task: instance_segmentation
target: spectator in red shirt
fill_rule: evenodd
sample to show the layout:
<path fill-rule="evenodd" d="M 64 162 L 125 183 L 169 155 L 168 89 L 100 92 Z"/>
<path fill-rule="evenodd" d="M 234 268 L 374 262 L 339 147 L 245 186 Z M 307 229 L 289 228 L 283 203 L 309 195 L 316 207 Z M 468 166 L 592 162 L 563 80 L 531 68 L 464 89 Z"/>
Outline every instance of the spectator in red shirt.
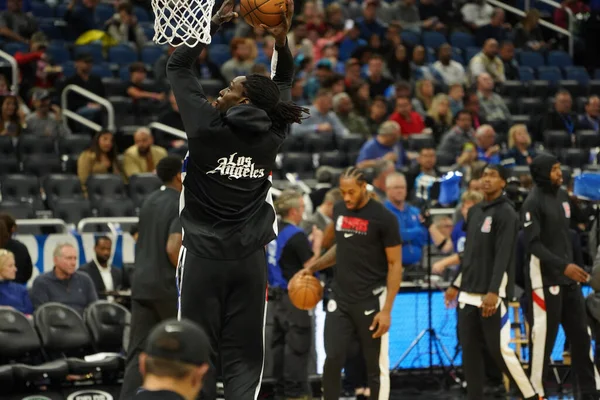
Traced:
<path fill-rule="evenodd" d="M 570 9 L 574 17 L 576 14 L 589 12 L 590 8 L 584 3 L 580 0 L 566 0 L 561 3 L 561 8 L 555 9 L 553 17 L 554 23 L 560 27 L 564 29 L 569 29 L 568 22 L 568 14 L 566 8 Z"/>
<path fill-rule="evenodd" d="M 412 106 L 409 98 L 405 97 L 398 97 L 396 100 L 396 105 L 395 110 L 392 114 L 389 119 L 397 122 L 400 126 L 402 135 L 405 137 L 409 135 L 422 133 L 425 128 L 424 122 L 421 116 L 416 112 L 412 110 Z"/>

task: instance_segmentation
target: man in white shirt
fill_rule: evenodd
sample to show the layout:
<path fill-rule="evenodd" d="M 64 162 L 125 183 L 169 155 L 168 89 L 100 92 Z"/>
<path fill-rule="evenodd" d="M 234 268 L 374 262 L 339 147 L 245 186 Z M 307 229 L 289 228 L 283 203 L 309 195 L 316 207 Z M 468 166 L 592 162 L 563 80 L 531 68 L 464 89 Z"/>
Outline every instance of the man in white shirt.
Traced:
<path fill-rule="evenodd" d="M 442 78 L 445 84 L 448 86 L 455 84 L 460 84 L 464 85 L 466 82 L 466 76 L 464 68 L 460 63 L 452 59 L 452 49 L 451 45 L 446 43 L 440 46 L 438 50 L 438 61 L 435 62 L 432 67 Z"/>
<path fill-rule="evenodd" d="M 95 239 L 94 255 L 91 261 L 79 268 L 79 271 L 83 272 L 89 275 L 93 282 L 97 292 L 99 299 L 112 301 L 113 297 L 108 297 L 105 293 L 117 290 L 126 289 L 129 285 L 123 270 L 110 265 L 109 262 L 112 252 L 112 239 L 107 236 L 100 236 Z"/>
<path fill-rule="evenodd" d="M 461 9 L 461 13 L 464 21 L 471 29 L 475 30 L 490 23 L 494 8 L 483 0 L 473 0 L 464 5 Z"/>

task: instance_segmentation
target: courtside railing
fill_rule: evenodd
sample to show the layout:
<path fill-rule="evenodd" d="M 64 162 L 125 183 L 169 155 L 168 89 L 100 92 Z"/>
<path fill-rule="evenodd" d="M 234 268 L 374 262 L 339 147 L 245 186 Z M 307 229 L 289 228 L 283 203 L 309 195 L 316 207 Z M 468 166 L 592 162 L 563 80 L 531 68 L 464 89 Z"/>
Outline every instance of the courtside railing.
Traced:
<path fill-rule="evenodd" d="M 138 217 L 91 217 L 89 218 L 85 218 L 79 221 L 77 225 L 77 230 L 80 234 L 84 232 L 84 228 L 88 225 L 107 225 L 109 229 L 113 235 L 118 235 L 120 232 L 119 224 L 136 224 L 140 221 Z"/>
<path fill-rule="evenodd" d="M 12 76 L 11 91 L 14 95 L 18 94 L 19 88 L 19 70 L 18 65 L 14 57 L 4 51 L 0 50 L 0 58 L 4 59 L 10 63 Z"/>
<path fill-rule="evenodd" d="M 68 102 L 67 100 L 69 92 L 75 92 L 89 99 L 93 102 L 97 103 L 104 107 L 107 111 L 108 116 L 107 121 L 107 129 L 115 133 L 116 128 L 115 123 L 115 113 L 113 105 L 108 100 L 97 95 L 77 85 L 72 84 L 65 87 L 61 95 L 61 103 L 63 123 L 67 124 L 67 119 L 72 119 L 93 130 L 98 131 L 102 129 L 102 126 L 68 109 Z"/>
<path fill-rule="evenodd" d="M 68 225 L 64 220 L 56 218 L 49 218 L 47 219 L 17 219 L 15 224 L 19 227 L 31 227 L 52 226 L 59 227 L 61 231 L 60 233 L 68 233 Z"/>
<path fill-rule="evenodd" d="M 187 140 L 187 137 L 185 132 L 181 130 L 172 127 L 159 122 L 154 122 L 148 125 L 149 129 L 153 129 L 158 130 L 172 135 L 177 137 L 180 139 Z"/>

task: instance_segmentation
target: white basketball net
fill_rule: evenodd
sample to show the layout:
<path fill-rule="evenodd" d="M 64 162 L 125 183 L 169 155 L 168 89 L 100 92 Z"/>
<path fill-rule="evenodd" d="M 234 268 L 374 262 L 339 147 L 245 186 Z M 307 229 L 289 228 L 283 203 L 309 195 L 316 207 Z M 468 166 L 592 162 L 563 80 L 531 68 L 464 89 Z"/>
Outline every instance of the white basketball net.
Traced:
<path fill-rule="evenodd" d="M 153 39 L 155 43 L 160 45 L 169 44 L 176 47 L 184 44 L 190 47 L 195 47 L 198 43 L 211 44 L 210 28 L 211 18 L 215 0 L 152 0 L 152 6 L 155 16 L 154 28 L 155 32 Z"/>

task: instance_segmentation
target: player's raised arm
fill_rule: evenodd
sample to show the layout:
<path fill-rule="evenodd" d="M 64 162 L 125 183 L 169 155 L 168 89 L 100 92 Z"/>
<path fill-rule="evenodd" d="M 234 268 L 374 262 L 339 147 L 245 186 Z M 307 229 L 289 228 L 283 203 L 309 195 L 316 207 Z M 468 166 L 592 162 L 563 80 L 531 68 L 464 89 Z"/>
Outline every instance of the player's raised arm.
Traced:
<path fill-rule="evenodd" d="M 277 85 L 280 91 L 280 97 L 282 101 L 292 101 L 291 91 L 294 75 L 294 62 L 292 54 L 287 41 L 287 34 L 290 30 L 294 13 L 294 0 L 286 0 L 286 10 L 281 6 L 282 18 L 282 22 L 278 25 L 273 27 L 269 27 L 265 25 L 260 25 L 275 38 L 275 47 L 271 62 L 271 78 Z"/>
<path fill-rule="evenodd" d="M 196 46 L 192 47 L 182 44 L 172 54 L 167 64 L 167 76 L 174 94 L 183 122 L 188 137 L 193 136 L 220 121 L 220 112 L 209 103 L 196 75 L 192 69 L 200 54 L 207 45 L 199 42 Z M 211 21 L 211 36 L 215 34 L 223 23 L 227 22 L 236 17 L 237 13 L 233 12 L 234 6 L 234 0 L 225 0 L 218 12 L 214 15 Z"/>

